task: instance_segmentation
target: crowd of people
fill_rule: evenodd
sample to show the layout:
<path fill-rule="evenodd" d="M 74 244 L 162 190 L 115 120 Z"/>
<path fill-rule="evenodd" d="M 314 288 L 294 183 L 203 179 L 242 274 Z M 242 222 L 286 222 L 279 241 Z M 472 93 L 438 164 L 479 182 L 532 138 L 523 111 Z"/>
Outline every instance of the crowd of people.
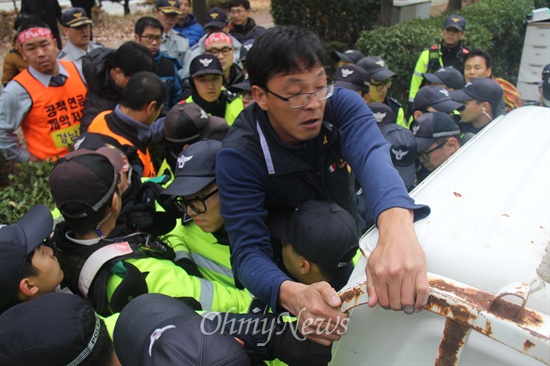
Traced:
<path fill-rule="evenodd" d="M 55 161 L 48 181 L 56 209 L 52 211 L 38 202 L 19 221 L 0 227 L 0 365 L 41 365 L 46 360 L 56 365 L 157 365 L 164 364 L 229 365 L 285 364 L 294 365 L 324 365 L 331 360 L 331 346 L 346 330 L 348 315 L 340 311 L 341 300 L 336 292 L 345 286 L 360 254 L 359 238 L 372 224 L 378 226 L 379 240 L 365 267 L 370 305 L 412 314 L 425 308 L 429 293 L 425 257 L 412 223 L 429 215 L 430 207 L 414 201 L 407 193 L 496 118 L 522 105 L 517 90 L 508 81 L 492 76 L 491 56 L 483 50 L 468 50 L 462 43 L 467 23 L 461 16 L 451 15 L 444 22 L 441 42 L 421 52 L 412 77 L 409 105 L 404 106 L 389 93 L 395 74 L 381 57 L 351 50 L 331 54 L 338 65 L 335 75 L 327 75 L 325 54 L 321 40 L 313 32 L 298 26 L 277 26 L 266 30 L 253 21 L 248 0 L 231 0 L 227 10 L 217 7 L 208 10 L 203 29 L 191 12 L 191 0 L 157 0 L 153 16 L 140 17 L 129 40 L 114 50 L 93 42 L 90 11 L 76 6 L 58 15 L 66 40 L 65 47 L 53 28 L 33 15 L 17 19 L 12 59 L 5 58 L 12 71 L 0 96 L 0 151 L 6 159 L 21 162 Z M 544 69 L 540 103 L 550 107 L 550 64 Z"/>

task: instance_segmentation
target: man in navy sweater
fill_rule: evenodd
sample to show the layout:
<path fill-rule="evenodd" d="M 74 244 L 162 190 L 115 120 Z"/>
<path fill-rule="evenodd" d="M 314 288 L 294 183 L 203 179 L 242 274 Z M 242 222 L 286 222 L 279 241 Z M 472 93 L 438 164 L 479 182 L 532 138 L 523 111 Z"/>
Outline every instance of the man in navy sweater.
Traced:
<path fill-rule="evenodd" d="M 298 317 L 300 331 L 311 340 L 327 345 L 340 338 L 346 327 L 342 320 L 348 317 L 338 310 L 341 302 L 335 290 L 325 281 L 307 285 L 295 282 L 274 265 L 266 221 L 269 214 L 292 211 L 310 198 L 334 201 L 357 218 L 354 177 L 363 188 L 367 203 L 380 232 L 377 247 L 370 256 L 367 267 L 369 306 L 379 305 L 411 314 L 422 309 L 428 301 L 428 286 L 425 255 L 418 241 L 412 222 L 429 214 L 428 206 L 418 205 L 411 199 L 388 154 L 389 146 L 383 137 L 370 110 L 357 93 L 327 84 L 323 46 L 317 36 L 304 28 L 293 26 L 273 27 L 258 38 L 247 55 L 247 64 L 255 103 L 241 113 L 230 130 L 217 157 L 216 171 L 221 207 L 232 249 L 232 266 L 239 281 L 275 311 L 287 310 Z"/>

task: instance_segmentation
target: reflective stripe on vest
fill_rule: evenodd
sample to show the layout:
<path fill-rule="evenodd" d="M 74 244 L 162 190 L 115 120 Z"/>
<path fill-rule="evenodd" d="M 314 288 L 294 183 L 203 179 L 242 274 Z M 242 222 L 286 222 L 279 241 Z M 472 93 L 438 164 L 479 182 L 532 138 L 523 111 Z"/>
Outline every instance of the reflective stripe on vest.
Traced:
<path fill-rule="evenodd" d="M 64 60 L 59 60 L 69 75 L 64 85 L 56 87 L 46 87 L 31 75 L 27 68 L 14 78 L 28 93 L 32 101 L 32 107 L 23 119 L 21 126 L 22 131 L 27 143 L 29 152 L 40 159 L 50 158 L 54 160 L 65 155 L 69 152 L 68 147 L 73 144 L 80 134 L 80 124 L 87 88 L 73 62 Z"/>
<path fill-rule="evenodd" d="M 88 296 L 89 289 L 95 277 L 103 265 L 111 259 L 125 255 L 131 254 L 133 251 L 128 242 L 122 242 L 120 243 L 116 243 L 105 246 L 97 250 L 88 257 L 81 270 L 78 281 L 78 287 L 81 293 L 86 297 Z"/>
<path fill-rule="evenodd" d="M 214 287 L 213 283 L 207 280 L 200 278 L 199 278 L 201 285 L 199 301 L 200 302 L 203 309 L 212 309 L 213 302 L 214 296 Z"/>
<path fill-rule="evenodd" d="M 116 134 L 110 130 L 107 124 L 106 117 L 109 114 L 113 111 L 104 111 L 99 114 L 94 118 L 92 122 L 88 128 L 88 132 L 92 132 L 101 134 L 109 136 L 115 139 L 122 145 L 126 145 L 133 146 L 132 142 L 131 142 L 122 136 Z M 142 177 L 155 177 L 156 173 L 151 159 L 147 148 L 145 153 L 138 149 L 137 148 L 138 155 L 144 167 Z"/>

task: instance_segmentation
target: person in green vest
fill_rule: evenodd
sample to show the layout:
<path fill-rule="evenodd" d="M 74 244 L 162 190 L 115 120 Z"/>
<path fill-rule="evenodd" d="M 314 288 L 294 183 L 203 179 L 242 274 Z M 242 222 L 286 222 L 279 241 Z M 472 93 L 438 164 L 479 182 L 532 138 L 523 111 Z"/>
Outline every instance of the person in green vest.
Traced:
<path fill-rule="evenodd" d="M 226 119 L 230 126 L 243 109 L 243 103 L 241 97 L 227 90 L 223 89 L 223 83 L 224 73 L 220 62 L 217 57 L 211 54 L 202 54 L 195 57 L 190 64 L 190 77 L 191 95 L 185 101 L 186 103 L 195 102 L 209 114 Z"/>

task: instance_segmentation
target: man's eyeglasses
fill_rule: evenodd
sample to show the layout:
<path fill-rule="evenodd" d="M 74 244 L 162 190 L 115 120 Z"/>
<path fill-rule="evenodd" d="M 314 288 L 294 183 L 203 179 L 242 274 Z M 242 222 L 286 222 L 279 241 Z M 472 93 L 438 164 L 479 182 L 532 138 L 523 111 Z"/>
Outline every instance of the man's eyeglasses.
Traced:
<path fill-rule="evenodd" d="M 374 87 L 375 87 L 378 92 L 381 92 L 385 88 L 389 89 L 392 85 L 393 80 L 388 80 L 388 81 L 377 83 L 370 82 L 369 84 Z"/>
<path fill-rule="evenodd" d="M 208 49 L 210 50 L 205 50 L 205 52 L 213 55 L 216 56 L 221 52 L 223 56 L 227 56 L 234 48 L 229 47 L 225 47 L 221 49 L 214 48 Z"/>
<path fill-rule="evenodd" d="M 418 159 L 423 160 L 427 162 L 430 162 L 429 154 L 442 147 L 449 141 L 447 140 L 445 140 L 445 141 L 435 147 L 434 148 L 427 151 L 423 151 L 417 152 L 416 156 L 417 156 Z"/>
<path fill-rule="evenodd" d="M 301 108 L 309 104 L 311 96 L 315 96 L 316 99 L 320 101 L 326 100 L 332 96 L 334 92 L 334 84 L 330 84 L 319 88 L 314 92 L 310 93 L 304 93 L 298 94 L 288 97 L 284 97 L 273 92 L 266 87 L 265 88 L 266 91 L 272 94 L 276 97 L 288 103 L 291 109 L 296 109 Z"/>
<path fill-rule="evenodd" d="M 241 14 L 247 11 L 244 9 L 231 9 L 230 14 Z"/>
<path fill-rule="evenodd" d="M 178 210 L 184 213 L 188 212 L 187 211 L 187 207 L 191 208 L 191 210 L 198 214 L 207 212 L 207 207 L 205 201 L 211 197 L 218 193 L 218 189 L 215 190 L 204 196 L 195 197 L 195 198 L 188 200 L 183 199 L 183 197 L 175 197 L 175 202 L 176 200 Z"/>
<path fill-rule="evenodd" d="M 162 35 L 158 35 L 158 36 L 147 34 L 149 35 L 144 35 L 140 36 L 140 38 L 144 38 L 150 43 L 154 41 L 159 42 L 163 41 L 162 40 Z"/>

